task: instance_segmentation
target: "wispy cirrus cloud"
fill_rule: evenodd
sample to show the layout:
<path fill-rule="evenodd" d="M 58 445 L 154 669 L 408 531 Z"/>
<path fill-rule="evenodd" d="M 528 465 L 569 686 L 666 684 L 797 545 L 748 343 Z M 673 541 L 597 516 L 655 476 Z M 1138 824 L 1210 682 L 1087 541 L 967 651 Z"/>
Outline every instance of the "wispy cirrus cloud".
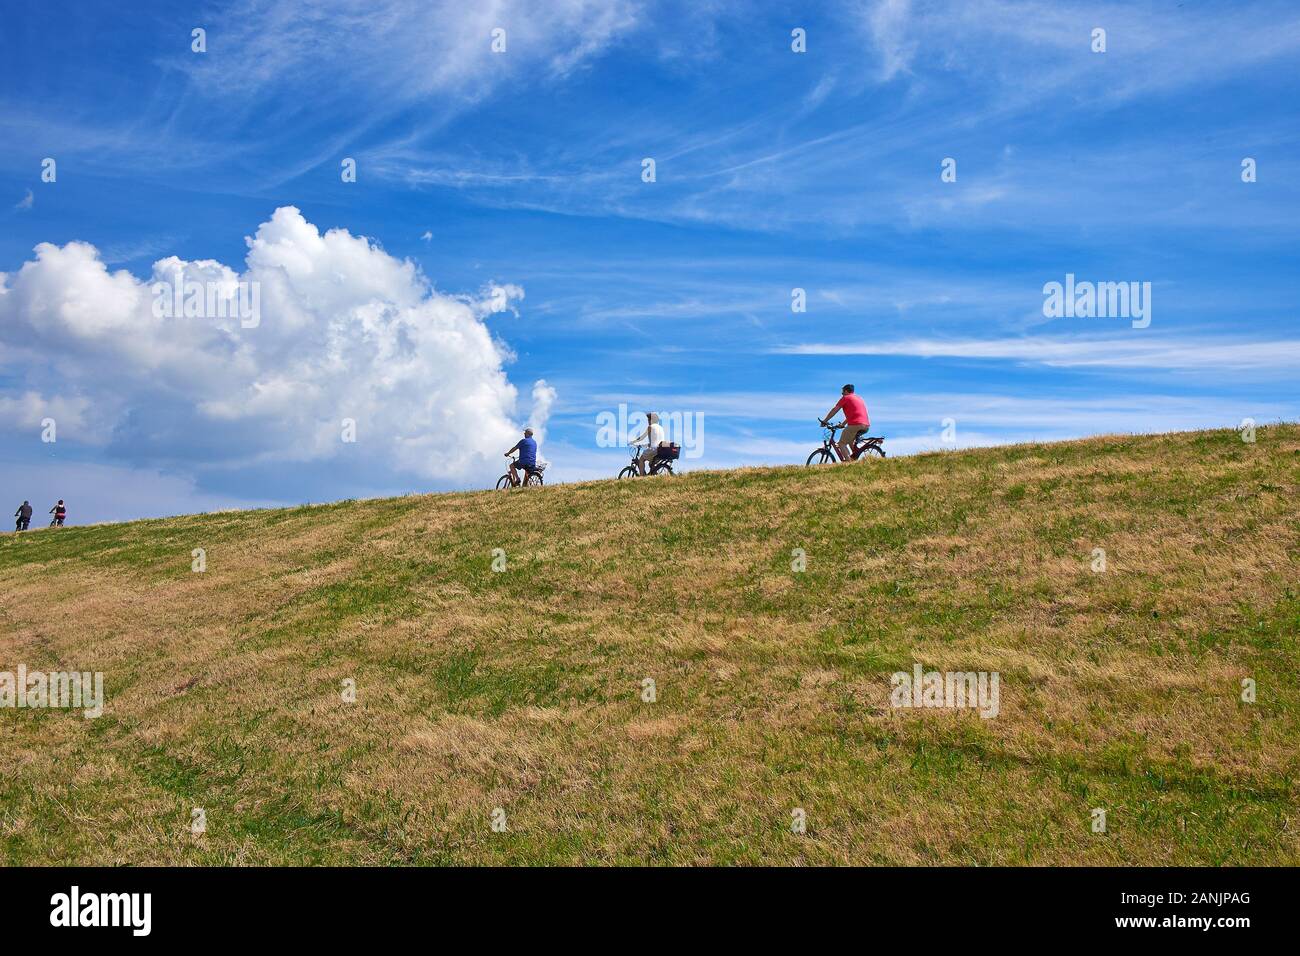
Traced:
<path fill-rule="evenodd" d="M 295 87 L 312 88 L 316 105 L 322 96 L 331 100 L 353 99 L 371 103 L 396 99 L 402 102 L 437 95 L 474 103 L 520 71 L 538 71 L 551 76 L 564 76 L 638 24 L 642 5 L 634 0 L 556 0 L 543 4 L 509 0 L 480 4 L 411 0 L 316 0 L 310 3 L 281 0 L 244 0 L 219 15 L 207 58 L 177 57 L 168 64 L 188 73 L 201 89 L 214 92 L 238 91 L 246 95 Z M 332 75 L 345 62 L 347 79 L 322 90 L 318 81 L 324 75 Z M 504 53 L 492 51 L 493 30 L 503 30 Z"/>
<path fill-rule="evenodd" d="M 187 29 L 177 33 L 173 15 L 143 30 L 168 38 L 122 78 L 135 84 L 120 95 L 130 103 L 125 113 L 106 123 L 99 111 L 81 111 L 79 103 L 61 104 L 59 111 L 29 109 L 26 96 L 0 97 L 0 133 L 39 139 L 48 150 L 80 158 L 82 169 L 133 171 L 154 176 L 165 170 L 221 170 L 247 192 L 281 185 L 350 150 L 434 134 L 447 122 L 509 88 L 537 88 L 566 81 L 644 24 L 647 0 L 496 0 L 490 3 L 463 3 L 452 0 L 241 0 L 190 14 L 186 21 L 206 30 L 206 52 L 192 52 Z M 505 53 L 493 53 L 493 30 L 504 30 Z"/>
<path fill-rule="evenodd" d="M 1244 71 L 1300 52 L 1300 13 L 1269 3 L 1227 20 L 1216 10 L 994 0 L 927 4 L 883 0 L 837 7 L 838 20 L 810 33 L 819 69 L 798 86 L 747 89 L 765 105 L 761 114 L 716 113 L 716 104 L 666 113 L 631 101 L 612 114 L 580 110 L 553 118 L 564 130 L 539 149 L 514 136 L 505 147 L 429 148 L 417 138 L 373 147 L 368 159 L 382 177 L 422 188 L 450 189 L 486 207 L 778 232 L 815 229 L 842 236 L 872 224 L 890 230 L 1007 228 L 1034 231 L 1041 226 L 1112 230 L 1140 222 L 1175 228 L 1190 220 L 1287 229 L 1290 219 L 1279 204 L 1241 211 L 1227 196 L 1236 160 L 1198 136 L 1172 155 L 1164 139 L 1149 140 L 1141 127 L 1125 122 L 1122 136 L 1104 125 L 1107 117 L 1133 103 L 1223 82 Z M 907 83 L 914 91 L 882 100 L 878 90 L 841 81 L 819 65 L 838 60 L 855 37 L 866 38 L 878 62 L 878 84 Z M 1276 130 L 1246 129 L 1232 139 L 1237 150 L 1270 139 L 1292 142 L 1296 135 L 1280 117 Z M 1294 194 L 1291 153 L 1274 149 L 1272 187 Z M 956 183 L 940 184 L 937 163 L 949 154 L 959 158 L 962 171 Z M 647 189 L 637 176 L 640 157 L 653 156 L 659 164 L 659 182 Z M 1090 31 L 1101 24 L 1110 32 L 1107 54 L 1091 53 Z M 715 11 L 659 31 L 700 30 Z M 1222 182 L 1196 180 L 1206 163 L 1223 165 Z M 1122 225 L 1117 225 L 1115 196 L 1124 193 Z M 1056 188 L 1066 173 L 1074 189 Z"/>
<path fill-rule="evenodd" d="M 1060 367 L 1106 367 L 1136 369 L 1243 371 L 1271 371 L 1294 374 L 1300 367 L 1300 339 L 1272 339 L 1246 340 L 1215 336 L 1179 338 L 1133 335 L 1105 337 L 1075 337 L 1057 336 L 1001 338 L 911 338 L 879 342 L 807 343 L 778 346 L 770 350 L 776 354 L 832 356 L 897 356 L 1025 362 Z"/>
<path fill-rule="evenodd" d="M 1219 395 L 1167 394 L 1130 388 L 1100 397 L 1077 388 L 1044 389 L 1034 395 L 996 389 L 922 392 L 859 381 L 859 388 L 875 425 L 911 430 L 929 425 L 937 432 L 944 417 L 957 417 L 988 431 L 1006 429 L 1057 435 L 1095 433 L 1099 431 L 1157 431 L 1206 427 L 1238 420 L 1245 414 L 1262 419 L 1295 417 L 1300 411 L 1300 400 L 1245 401 L 1233 408 Z M 633 409 L 674 410 L 703 414 L 709 427 L 762 434 L 772 421 L 804 423 L 815 433 L 817 420 L 839 396 L 835 387 L 821 392 L 765 390 L 706 392 L 633 389 L 621 394 L 576 391 L 571 397 L 576 407 L 615 408 L 622 401 Z M 589 424 L 593 434 L 597 427 L 593 414 Z"/>
<path fill-rule="evenodd" d="M 910 0 L 879 0 L 871 6 L 866 15 L 866 20 L 880 60 L 880 79 L 887 81 L 908 68 L 916 48 L 916 40 L 909 37 L 908 25 L 912 14 Z"/>
<path fill-rule="evenodd" d="M 1213 5 L 1156 6 L 1118 2 L 1102 3 L 1061 0 L 966 0 L 962 2 L 913 4 L 910 0 L 872 0 L 849 5 L 860 34 L 871 43 L 883 82 L 905 74 L 911 81 L 933 90 L 937 76 L 960 82 L 968 92 L 996 93 L 1000 110 L 1018 110 L 1044 97 L 1062 95 L 1103 109 L 1130 97 L 1210 82 L 1250 65 L 1295 52 L 1300 45 L 1300 16 L 1292 4 L 1277 2 L 1255 4 L 1246 15 L 1225 18 Z M 1104 58 L 1091 50 L 1093 29 L 1106 30 L 1107 46 Z"/>

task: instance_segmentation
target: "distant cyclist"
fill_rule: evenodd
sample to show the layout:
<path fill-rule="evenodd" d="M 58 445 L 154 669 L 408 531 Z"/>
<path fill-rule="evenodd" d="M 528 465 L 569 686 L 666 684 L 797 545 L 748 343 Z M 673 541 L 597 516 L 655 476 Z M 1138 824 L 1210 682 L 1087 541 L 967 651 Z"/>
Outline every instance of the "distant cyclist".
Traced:
<path fill-rule="evenodd" d="M 15 531 L 21 531 L 28 530 L 33 512 L 33 508 L 26 499 L 15 513 L 16 523 Z"/>
<path fill-rule="evenodd" d="M 842 389 L 842 396 L 822 420 L 823 425 L 829 424 L 829 420 L 838 412 L 843 411 L 845 416 L 844 428 L 836 445 L 841 461 L 847 461 L 851 459 L 853 445 L 857 438 L 869 430 L 869 419 L 865 402 L 857 395 L 853 384 L 845 384 Z"/>
<path fill-rule="evenodd" d="M 49 513 L 53 515 L 51 526 L 63 527 L 66 518 L 67 510 L 62 499 L 60 499 L 55 506 L 51 508 Z"/>
<path fill-rule="evenodd" d="M 537 452 L 537 444 L 531 428 L 526 428 L 520 441 L 505 453 L 506 458 L 517 452 L 518 458 L 512 461 L 509 467 L 509 472 L 513 483 L 517 485 L 522 481 L 516 469 L 523 469 L 525 477 L 536 468 Z"/>

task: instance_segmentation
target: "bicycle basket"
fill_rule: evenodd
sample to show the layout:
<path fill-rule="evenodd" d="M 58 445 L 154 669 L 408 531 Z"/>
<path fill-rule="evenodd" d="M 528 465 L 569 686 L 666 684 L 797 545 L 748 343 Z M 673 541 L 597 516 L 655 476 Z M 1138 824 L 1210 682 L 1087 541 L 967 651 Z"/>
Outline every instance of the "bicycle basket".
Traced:
<path fill-rule="evenodd" d="M 680 456 L 680 446 L 675 443 L 668 445 L 661 445 L 657 450 L 656 459 L 666 461 L 677 460 Z"/>

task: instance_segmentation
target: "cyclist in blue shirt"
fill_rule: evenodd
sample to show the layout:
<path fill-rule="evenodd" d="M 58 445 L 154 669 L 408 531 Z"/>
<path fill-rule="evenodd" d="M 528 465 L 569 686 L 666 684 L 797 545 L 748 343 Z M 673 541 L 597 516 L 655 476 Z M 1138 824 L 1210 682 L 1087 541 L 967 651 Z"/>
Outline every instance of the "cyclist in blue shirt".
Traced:
<path fill-rule="evenodd" d="M 518 458 L 510 463 L 509 470 L 512 480 L 517 486 L 521 481 L 516 469 L 522 469 L 526 475 L 535 469 L 536 464 L 537 444 L 531 428 L 525 428 L 524 437 L 514 446 L 505 453 L 506 458 L 518 451 Z"/>

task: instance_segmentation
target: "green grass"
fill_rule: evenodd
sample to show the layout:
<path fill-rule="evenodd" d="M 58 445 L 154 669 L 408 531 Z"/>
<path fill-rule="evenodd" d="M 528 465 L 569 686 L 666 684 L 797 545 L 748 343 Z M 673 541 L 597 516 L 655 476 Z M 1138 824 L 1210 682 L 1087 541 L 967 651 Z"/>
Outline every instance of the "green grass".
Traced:
<path fill-rule="evenodd" d="M 61 710 L 0 709 L 0 859 L 6 863 L 173 864 L 1295 864 L 1300 688 L 1294 673 L 1300 634 L 1300 427 L 1262 428 L 1254 445 L 1229 430 L 1019 446 L 818 468 L 757 469 L 523 490 L 362 501 L 35 532 L 0 539 L 0 669 L 102 670 L 106 713 L 95 721 Z M 1002 691 L 1000 715 L 889 707 L 891 673 L 925 669 L 997 671 Z M 206 811 L 207 832 L 190 834 L 192 809 Z M 191 571 L 191 549 L 206 549 L 207 571 Z M 807 833 L 791 832 L 793 809 L 807 811 Z M 1092 809 L 1106 810 L 1107 832 L 1091 832 Z M 506 810 L 507 832 L 491 831 L 493 809 Z M 1242 679 L 1256 681 L 1258 700 L 1242 702 Z M 1107 571 L 1092 572 L 1093 549 L 1106 550 Z M 508 555 L 504 573 L 491 570 L 496 548 Z M 658 699 L 641 699 L 649 677 Z"/>

